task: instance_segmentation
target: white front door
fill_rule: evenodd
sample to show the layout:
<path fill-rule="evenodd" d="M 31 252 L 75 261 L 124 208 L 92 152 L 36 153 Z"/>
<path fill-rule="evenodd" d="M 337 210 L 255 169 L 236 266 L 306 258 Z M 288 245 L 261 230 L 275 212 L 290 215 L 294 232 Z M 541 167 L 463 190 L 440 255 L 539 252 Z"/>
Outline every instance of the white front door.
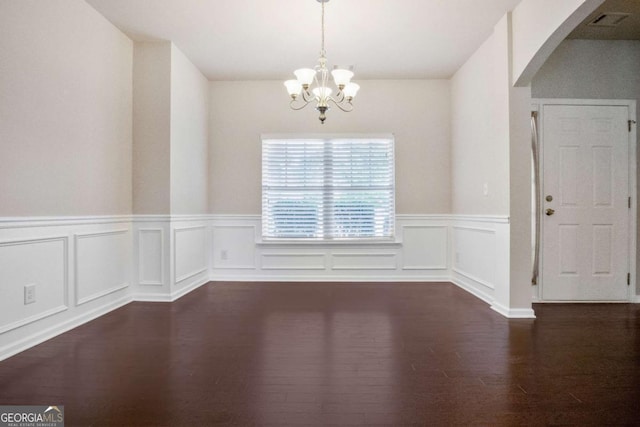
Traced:
<path fill-rule="evenodd" d="M 626 301 L 629 297 L 628 287 L 630 227 L 629 220 L 629 153 L 628 106 L 576 105 L 542 105 L 542 166 L 542 270 L 541 298 L 547 301 Z"/>

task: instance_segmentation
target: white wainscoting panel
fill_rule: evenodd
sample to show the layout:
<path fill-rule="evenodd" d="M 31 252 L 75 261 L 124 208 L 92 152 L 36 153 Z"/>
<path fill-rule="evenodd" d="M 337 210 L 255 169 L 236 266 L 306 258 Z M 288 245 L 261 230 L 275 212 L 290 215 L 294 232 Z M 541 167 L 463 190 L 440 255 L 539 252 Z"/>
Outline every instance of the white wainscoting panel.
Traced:
<path fill-rule="evenodd" d="M 130 291 L 132 258 L 131 216 L 100 217 L 0 218 L 0 360 L 4 359 L 115 309 L 131 301 Z M 25 305 L 24 286 L 35 283 L 35 302 Z"/>
<path fill-rule="evenodd" d="M 306 241 L 262 241 L 260 237 L 261 215 L 212 215 L 212 280 L 262 280 L 266 281 L 295 280 L 372 281 L 376 280 L 441 281 L 449 279 L 448 255 L 448 217 L 441 215 L 398 215 L 396 227 L 398 235 L 395 241 L 336 241 L 328 242 Z"/>
<path fill-rule="evenodd" d="M 174 229 L 174 258 L 175 270 L 174 283 L 177 284 L 186 280 L 202 274 L 208 270 L 206 235 L 207 233 L 207 225 L 195 225 L 197 226 L 182 227 Z"/>
<path fill-rule="evenodd" d="M 457 273 L 491 290 L 495 289 L 495 265 L 496 243 L 495 230 L 477 227 L 453 226 L 453 244 L 455 253 L 454 257 L 453 270 Z"/>
<path fill-rule="evenodd" d="M 126 288 L 130 285 L 129 268 L 131 260 L 131 240 L 129 229 L 119 229 L 107 231 L 86 233 L 75 233 L 75 293 L 76 305 L 81 305 Z"/>
<path fill-rule="evenodd" d="M 395 270 L 398 268 L 397 257 L 397 253 L 377 253 L 371 252 L 361 253 L 354 252 L 350 253 L 331 253 L 331 270 Z"/>
<path fill-rule="evenodd" d="M 167 215 L 135 215 L 133 219 L 133 274 L 134 282 L 132 288 L 132 293 L 135 300 L 146 301 L 171 301 L 171 288 L 174 270 L 172 249 L 173 241 L 173 234 L 171 230 L 171 217 Z"/>
<path fill-rule="evenodd" d="M 40 238 L 0 242 L 0 334 L 20 327 L 68 309 L 68 236 L 58 236 L 56 237 Z M 25 304 L 24 291 L 26 285 L 35 285 L 35 303 Z"/>
<path fill-rule="evenodd" d="M 532 310 L 509 307 L 509 221 L 507 217 L 440 215 L 398 215 L 396 221 L 396 241 L 360 242 L 261 242 L 261 215 L 137 215 L 128 216 L 37 218 L 0 218 L 0 360 L 135 300 L 146 301 L 172 301 L 210 280 L 321 281 L 450 281 L 492 304 L 494 310 L 511 317 L 531 317 Z M 36 303 L 24 305 L 24 285 L 36 284 Z"/>
<path fill-rule="evenodd" d="M 212 227 L 212 248 L 213 252 L 212 256 L 214 269 L 229 269 L 252 270 L 256 268 L 255 253 L 256 229 L 256 225 L 252 223 L 247 224 L 217 224 Z"/>
<path fill-rule="evenodd" d="M 134 299 L 138 301 L 159 302 L 169 302 L 177 299 L 209 280 L 209 235 L 210 223 L 208 215 L 135 215 L 132 220 L 136 231 L 133 243 L 136 256 L 136 282 L 134 288 Z"/>
<path fill-rule="evenodd" d="M 145 286 L 163 286 L 165 283 L 164 273 L 165 269 L 164 228 L 139 228 L 138 233 L 138 284 Z"/>
<path fill-rule="evenodd" d="M 326 255 L 323 253 L 303 253 L 299 252 L 291 253 L 261 253 L 261 270 L 326 270 Z"/>
<path fill-rule="evenodd" d="M 504 297 L 506 289 L 509 285 L 509 217 L 471 216 L 452 216 L 450 229 L 451 243 L 450 257 L 452 261 L 451 274 L 451 281 L 466 290 L 494 306 L 497 296 Z"/>
<path fill-rule="evenodd" d="M 402 225 L 403 257 L 403 270 L 448 270 L 448 265 L 447 257 L 448 255 L 448 229 L 447 225 Z"/>

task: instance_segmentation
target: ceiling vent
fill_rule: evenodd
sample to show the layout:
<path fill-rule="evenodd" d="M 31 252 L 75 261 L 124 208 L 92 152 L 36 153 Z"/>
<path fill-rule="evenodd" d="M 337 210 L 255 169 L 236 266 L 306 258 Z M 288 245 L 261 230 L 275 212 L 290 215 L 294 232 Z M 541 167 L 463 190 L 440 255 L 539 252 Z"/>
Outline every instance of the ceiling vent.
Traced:
<path fill-rule="evenodd" d="M 588 24 L 589 26 L 600 27 L 614 27 L 618 26 L 621 22 L 631 15 L 628 13 L 603 13 L 599 15 Z"/>

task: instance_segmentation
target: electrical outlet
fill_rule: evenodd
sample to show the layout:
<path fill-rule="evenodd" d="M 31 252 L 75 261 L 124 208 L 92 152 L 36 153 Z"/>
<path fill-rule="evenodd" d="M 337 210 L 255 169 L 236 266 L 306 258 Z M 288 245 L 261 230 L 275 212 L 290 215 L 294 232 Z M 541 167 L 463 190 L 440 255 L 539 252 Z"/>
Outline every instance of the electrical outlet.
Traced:
<path fill-rule="evenodd" d="M 460 263 L 460 254 L 461 253 L 457 252 L 455 254 L 455 263 L 458 264 Z"/>
<path fill-rule="evenodd" d="M 220 255 L 221 260 L 227 260 L 228 258 L 228 254 L 227 250 L 221 250 Z"/>
<path fill-rule="evenodd" d="M 483 186 L 483 194 L 485 197 L 488 196 L 489 192 L 488 185 L 488 183 L 484 183 Z"/>
<path fill-rule="evenodd" d="M 34 284 L 24 285 L 24 303 L 25 305 L 29 304 L 37 302 L 36 301 L 36 285 Z"/>

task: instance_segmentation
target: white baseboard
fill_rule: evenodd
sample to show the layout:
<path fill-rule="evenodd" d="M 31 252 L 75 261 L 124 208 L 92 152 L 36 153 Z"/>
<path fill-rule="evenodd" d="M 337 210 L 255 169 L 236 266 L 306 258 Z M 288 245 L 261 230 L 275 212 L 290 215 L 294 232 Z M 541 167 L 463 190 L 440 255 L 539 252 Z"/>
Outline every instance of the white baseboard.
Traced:
<path fill-rule="evenodd" d="M 163 293 L 138 293 L 133 296 L 133 301 L 138 302 L 173 302 L 171 295 Z"/>
<path fill-rule="evenodd" d="M 503 306 L 499 304 L 494 301 L 491 306 L 491 309 L 502 315 L 507 318 L 514 319 L 535 319 L 536 317 L 533 309 L 522 309 L 508 308 Z"/>
<path fill-rule="evenodd" d="M 205 277 L 195 281 L 191 284 L 175 291 L 171 294 L 170 299 L 171 302 L 175 301 L 185 295 L 202 286 L 210 281 L 210 277 Z"/>
<path fill-rule="evenodd" d="M 493 300 L 492 296 L 480 290 L 480 289 L 469 282 L 459 277 L 451 277 L 446 280 L 449 281 L 460 288 L 468 292 L 487 303 L 492 305 Z"/>
<path fill-rule="evenodd" d="M 128 295 L 113 302 L 84 313 L 78 316 L 31 335 L 25 337 L 4 347 L 0 348 L 0 361 L 8 358 L 14 355 L 44 342 L 92 320 L 102 316 L 131 302 L 132 298 Z"/>
<path fill-rule="evenodd" d="M 351 276 L 343 275 L 279 275 L 268 274 L 256 275 L 214 274 L 209 277 L 209 281 L 221 281 L 232 282 L 236 281 L 259 282 L 451 282 L 450 276 L 400 276 L 396 275 L 392 276 L 368 275 Z"/>
<path fill-rule="evenodd" d="M 133 301 L 138 302 L 173 302 L 194 290 L 202 286 L 211 281 L 208 277 L 206 277 L 196 281 L 188 286 L 179 289 L 170 294 L 162 293 L 138 293 L 134 295 Z"/>

